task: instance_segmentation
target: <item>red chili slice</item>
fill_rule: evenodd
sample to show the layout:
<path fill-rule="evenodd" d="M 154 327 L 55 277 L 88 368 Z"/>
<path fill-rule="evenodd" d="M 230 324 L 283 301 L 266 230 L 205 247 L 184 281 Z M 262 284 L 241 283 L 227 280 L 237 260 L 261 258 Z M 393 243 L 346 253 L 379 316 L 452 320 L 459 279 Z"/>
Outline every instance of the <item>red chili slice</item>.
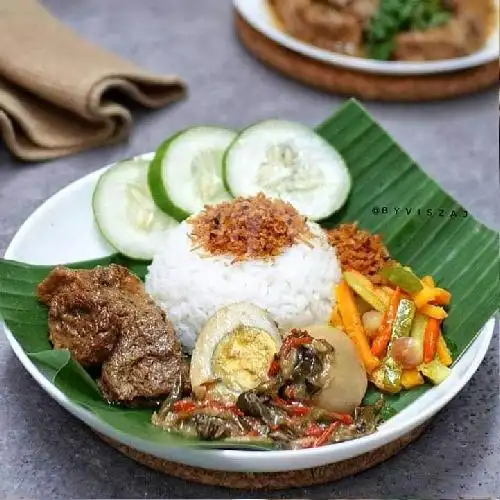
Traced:
<path fill-rule="evenodd" d="M 235 404 L 229 403 L 223 403 L 218 401 L 210 400 L 206 401 L 203 405 L 204 408 L 209 408 L 217 410 L 227 410 L 238 416 L 243 416 L 244 414 Z"/>
<path fill-rule="evenodd" d="M 336 420 L 346 425 L 351 425 L 355 422 L 352 416 L 348 414 L 341 414 L 333 412 L 329 414 Z"/>
<path fill-rule="evenodd" d="M 271 363 L 270 367 L 268 371 L 268 376 L 271 377 L 275 377 L 278 373 L 280 369 L 279 361 L 275 358 Z"/>
<path fill-rule="evenodd" d="M 332 423 L 315 442 L 313 447 L 318 447 L 323 445 L 328 442 L 328 440 L 336 429 L 337 429 L 340 424 L 340 421 L 335 421 L 337 422 Z"/>
<path fill-rule="evenodd" d="M 305 416 L 310 414 L 312 410 L 313 409 L 304 406 L 292 405 L 288 405 L 284 408 L 293 416 Z"/>
<path fill-rule="evenodd" d="M 296 337 L 290 334 L 284 341 L 281 350 L 281 356 L 286 358 L 290 352 L 292 348 L 296 348 L 304 345 L 312 343 L 313 338 L 307 335 L 302 336 L 300 337 Z"/>
<path fill-rule="evenodd" d="M 324 430 L 324 429 L 317 424 L 312 423 L 311 422 L 304 432 L 304 436 L 309 437 L 314 437 L 318 438 L 323 434 Z"/>
<path fill-rule="evenodd" d="M 173 403 L 173 411 L 176 413 L 187 413 L 191 412 L 196 409 L 198 405 L 192 401 L 186 400 L 180 400 Z"/>

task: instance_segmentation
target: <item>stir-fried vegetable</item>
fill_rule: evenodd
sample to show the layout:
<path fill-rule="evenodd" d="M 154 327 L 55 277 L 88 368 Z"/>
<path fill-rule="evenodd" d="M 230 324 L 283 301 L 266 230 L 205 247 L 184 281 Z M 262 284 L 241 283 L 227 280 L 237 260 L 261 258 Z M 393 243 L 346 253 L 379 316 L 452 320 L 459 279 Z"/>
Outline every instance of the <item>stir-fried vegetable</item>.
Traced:
<path fill-rule="evenodd" d="M 441 288 L 435 287 L 424 286 L 421 291 L 414 295 L 414 300 L 416 305 L 418 309 L 422 309 L 428 305 L 434 303 L 440 305 L 449 305 L 451 298 L 451 294 L 447 291 Z"/>
<path fill-rule="evenodd" d="M 426 305 L 420 309 L 421 312 L 426 315 L 432 318 L 440 320 L 444 320 L 448 315 L 444 309 L 442 307 L 433 305 Z"/>
<path fill-rule="evenodd" d="M 439 361 L 445 365 L 445 366 L 449 367 L 452 363 L 453 362 L 452 357 L 442 333 L 439 337 L 437 349 L 437 354 Z"/>
<path fill-rule="evenodd" d="M 342 321 L 338 307 L 338 305 L 336 305 L 333 310 L 330 319 L 330 324 L 336 328 L 343 329 L 343 325 Z"/>
<path fill-rule="evenodd" d="M 394 343 L 394 341 L 403 337 L 409 337 L 411 327 L 415 313 L 416 308 L 414 303 L 408 299 L 404 298 L 399 301 L 397 312 L 393 324 L 392 329 L 391 342 Z"/>
<path fill-rule="evenodd" d="M 399 265 L 391 265 L 384 267 L 381 271 L 381 275 L 383 276 L 396 286 L 400 288 L 412 296 L 418 310 L 423 310 L 429 316 L 439 319 L 443 319 L 447 316 L 445 310 L 436 306 L 440 305 L 448 305 L 451 300 L 451 294 L 447 291 L 441 288 L 435 286 L 434 280 L 430 277 L 420 280 L 410 268 Z"/>
<path fill-rule="evenodd" d="M 419 367 L 420 372 L 433 383 L 437 385 L 441 383 L 450 375 L 451 371 L 449 367 L 447 367 L 438 360 L 435 359 L 429 363 L 425 363 Z"/>
<path fill-rule="evenodd" d="M 401 383 L 402 369 L 400 365 L 398 365 L 392 357 L 387 357 L 378 369 L 372 373 L 371 380 L 379 389 L 389 393 L 397 393 L 401 391 Z"/>
<path fill-rule="evenodd" d="M 440 334 L 440 321 L 433 318 L 430 318 L 428 321 L 424 337 L 424 362 L 427 363 L 431 362 L 435 357 L 437 352 L 437 348 Z"/>
<path fill-rule="evenodd" d="M 421 374 L 416 368 L 411 370 L 404 370 L 401 377 L 401 384 L 405 390 L 411 389 L 419 386 L 424 384 L 424 379 Z"/>
<path fill-rule="evenodd" d="M 432 276 L 423 276 L 421 280 L 424 285 L 430 287 L 435 287 L 435 282 Z"/>
<path fill-rule="evenodd" d="M 453 359 L 440 330 L 441 323 L 448 316 L 445 307 L 449 305 L 452 297 L 450 292 L 438 286 L 432 276 L 418 277 L 411 268 L 392 262 L 383 267 L 379 272 L 381 286 L 377 286 L 370 279 L 359 272 L 350 270 L 343 273 L 344 280 L 337 290 L 337 303 L 330 320 L 333 325 L 346 331 L 357 346 L 366 368 L 370 381 L 382 390 L 392 393 L 398 393 L 402 388 L 409 389 L 424 384 L 423 369 L 427 370 L 426 378 L 437 384 L 449 373 L 440 369 L 437 376 L 433 375 L 436 369 L 434 361 L 445 367 L 451 366 Z M 366 346 L 368 342 L 371 356 L 367 354 Z"/>
<path fill-rule="evenodd" d="M 384 359 L 380 367 L 376 369 L 372 375 L 374 383 L 380 388 L 388 392 L 394 393 L 401 391 L 401 380 L 403 369 L 403 364 L 394 355 L 394 345 L 398 340 L 409 336 L 412 322 L 415 314 L 415 305 L 411 300 L 403 298 L 399 301 L 397 311 L 392 326 L 390 340 L 387 350 L 387 355 Z"/>
<path fill-rule="evenodd" d="M 386 350 L 391 338 L 392 328 L 393 323 L 396 317 L 401 297 L 401 293 L 399 289 L 397 289 L 393 295 L 388 309 L 383 320 L 379 335 L 376 336 L 371 347 L 371 352 L 376 356 L 381 356 Z"/>
<path fill-rule="evenodd" d="M 414 294 L 419 292 L 424 288 L 420 280 L 413 272 L 410 268 L 399 265 L 390 265 L 383 268 L 380 273 L 383 276 L 396 286 L 410 294 Z"/>
<path fill-rule="evenodd" d="M 345 330 L 355 344 L 368 373 L 371 373 L 380 363 L 379 359 L 371 352 L 370 347 L 356 304 L 353 294 L 347 283 L 343 281 L 337 286 L 337 295 L 339 310 Z"/>
<path fill-rule="evenodd" d="M 402 337 L 394 341 L 392 347 L 392 355 L 398 364 L 399 364 L 405 369 L 410 370 L 415 368 L 423 362 L 423 358 L 421 346 L 418 341 L 410 337 Z"/>
<path fill-rule="evenodd" d="M 436 288 L 437 291 L 438 289 L 438 294 L 435 300 L 436 304 L 443 305 L 449 305 L 452 297 L 450 292 L 441 288 Z"/>
<path fill-rule="evenodd" d="M 366 333 L 370 338 L 377 334 L 380 329 L 382 325 L 384 315 L 380 311 L 372 310 L 364 313 L 362 317 L 362 322 Z"/>
<path fill-rule="evenodd" d="M 362 315 L 367 312 L 373 310 L 373 306 L 369 304 L 355 292 L 355 301 L 360 315 Z"/>
<path fill-rule="evenodd" d="M 410 334 L 411 338 L 416 341 L 416 347 L 419 351 L 419 356 L 423 361 L 424 355 L 424 341 L 425 333 L 427 325 L 429 318 L 424 315 L 420 313 L 416 313 L 412 326 Z"/>
<path fill-rule="evenodd" d="M 413 298 L 416 306 L 419 309 L 434 301 L 438 298 L 440 294 L 439 289 L 432 287 L 424 286 L 419 292 L 415 294 Z"/>
<path fill-rule="evenodd" d="M 348 285 L 365 301 L 375 309 L 375 310 L 383 312 L 387 309 L 388 303 L 388 297 L 380 293 L 380 290 L 377 290 L 370 280 L 357 271 L 345 271 L 343 276 Z"/>

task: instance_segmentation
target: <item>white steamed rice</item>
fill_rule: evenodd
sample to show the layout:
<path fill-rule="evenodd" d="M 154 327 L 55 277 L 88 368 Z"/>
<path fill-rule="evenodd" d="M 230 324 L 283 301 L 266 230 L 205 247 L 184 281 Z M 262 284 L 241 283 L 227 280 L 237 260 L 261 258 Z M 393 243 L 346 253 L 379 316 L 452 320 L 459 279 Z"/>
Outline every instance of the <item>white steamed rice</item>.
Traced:
<path fill-rule="evenodd" d="M 269 261 L 246 261 L 234 263 L 231 257 L 207 255 L 202 249 L 193 250 L 190 237 L 191 225 L 186 221 L 168 232 L 161 249 L 155 256 L 146 278 L 146 290 L 168 315 L 186 351 L 192 352 L 198 334 L 208 319 L 220 308 L 229 304 L 243 301 L 250 302 L 268 311 L 281 328 L 300 327 L 328 321 L 334 301 L 334 288 L 341 279 L 340 264 L 322 229 L 316 223 L 308 223 L 316 237 L 310 242 L 313 248 L 304 243 L 295 244 L 278 257 Z"/>

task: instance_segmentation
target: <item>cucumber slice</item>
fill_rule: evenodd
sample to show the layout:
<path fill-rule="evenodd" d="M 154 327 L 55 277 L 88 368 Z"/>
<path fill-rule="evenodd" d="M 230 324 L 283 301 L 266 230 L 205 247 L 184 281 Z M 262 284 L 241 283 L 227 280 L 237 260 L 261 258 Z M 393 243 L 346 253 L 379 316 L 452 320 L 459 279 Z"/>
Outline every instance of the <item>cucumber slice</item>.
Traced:
<path fill-rule="evenodd" d="M 93 210 L 96 222 L 105 239 L 121 253 L 131 258 L 143 260 L 152 260 L 156 250 L 163 240 L 165 232 L 179 223 L 157 208 L 151 196 L 147 181 L 149 161 L 137 158 L 118 163 L 108 169 L 100 178 L 95 188 L 92 203 Z"/>
<path fill-rule="evenodd" d="M 166 213 L 180 221 L 203 209 L 205 205 L 215 204 L 231 199 L 231 195 L 226 191 L 222 178 L 222 165 L 224 152 L 237 135 L 234 131 L 222 128 L 207 126 L 200 126 L 184 130 L 163 143 L 158 150 L 150 166 L 148 177 L 150 189 L 155 203 Z"/>
<path fill-rule="evenodd" d="M 279 120 L 266 120 L 250 127 L 242 132 L 227 150 L 224 160 L 224 180 L 226 187 L 234 197 L 243 196 L 253 196 L 260 192 L 270 197 L 279 198 L 290 203 L 302 214 L 313 220 L 321 220 L 327 218 L 342 207 L 346 201 L 351 187 L 351 178 L 344 160 L 334 148 L 312 130 L 298 123 Z"/>

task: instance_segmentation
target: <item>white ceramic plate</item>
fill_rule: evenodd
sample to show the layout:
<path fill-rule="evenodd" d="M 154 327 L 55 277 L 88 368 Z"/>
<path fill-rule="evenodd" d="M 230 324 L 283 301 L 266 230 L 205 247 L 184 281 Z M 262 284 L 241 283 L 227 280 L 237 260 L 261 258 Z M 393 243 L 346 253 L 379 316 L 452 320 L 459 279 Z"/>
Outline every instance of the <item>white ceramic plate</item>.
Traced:
<path fill-rule="evenodd" d="M 267 0 L 234 0 L 234 4 L 237 10 L 251 26 L 282 46 L 314 59 L 334 65 L 365 72 L 398 75 L 410 75 L 440 73 L 457 71 L 481 65 L 498 59 L 500 55 L 499 43 L 500 39 L 498 27 L 494 31 L 483 49 L 469 56 L 446 60 L 422 62 L 388 61 L 379 61 L 344 55 L 319 48 L 299 40 L 281 31 L 276 27 L 271 14 L 267 5 Z M 500 0 L 494 0 L 496 6 L 500 8 Z"/>
<path fill-rule="evenodd" d="M 465 385 L 474 374 L 484 358 L 492 338 L 494 323 L 493 318 L 484 326 L 478 338 L 453 369 L 452 374 L 444 383 L 431 389 L 417 401 L 380 427 L 378 433 L 356 440 L 318 448 L 298 451 L 262 451 L 210 450 L 172 448 L 154 444 L 117 431 L 82 407 L 73 403 L 45 377 L 29 359 L 8 329 L 4 326 L 8 340 L 20 361 L 41 387 L 64 408 L 98 432 L 135 449 L 166 459 L 194 466 L 229 471 L 266 472 L 292 470 L 315 467 L 351 458 L 380 447 L 398 438 L 429 419 L 448 403 Z M 102 257 L 114 252 L 101 237 L 95 225 L 91 207 L 91 199 L 95 184 L 105 169 L 101 169 L 69 185 L 47 201 L 29 217 L 15 236 L 6 253 L 6 258 L 34 264 L 57 264 Z"/>

